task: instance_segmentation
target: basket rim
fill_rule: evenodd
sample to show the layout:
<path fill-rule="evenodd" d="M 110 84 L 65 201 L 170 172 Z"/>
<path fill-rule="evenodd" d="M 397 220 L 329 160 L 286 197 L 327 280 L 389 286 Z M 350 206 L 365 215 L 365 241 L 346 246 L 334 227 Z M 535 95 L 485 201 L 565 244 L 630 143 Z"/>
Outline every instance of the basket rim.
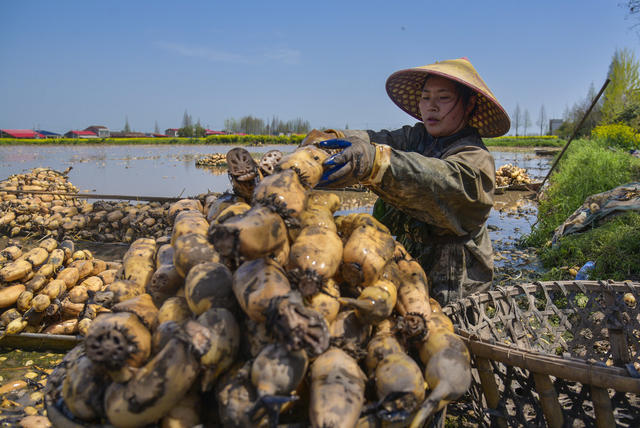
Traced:
<path fill-rule="evenodd" d="M 515 345 L 497 343 L 493 340 L 485 340 L 470 332 L 463 330 L 456 326 L 455 331 L 465 342 L 473 356 L 517 366 L 536 373 L 543 373 L 567 380 L 604 388 L 613 388 L 619 391 L 640 394 L 640 378 L 633 377 L 625 368 L 613 366 L 605 366 L 600 363 L 595 363 L 579 358 L 568 356 L 560 356 L 549 354 L 539 351 L 523 349 Z M 510 297 L 540 287 L 557 286 L 568 290 L 589 291 L 597 291 L 605 288 L 613 292 L 630 291 L 640 292 L 640 283 L 631 281 L 608 281 L 570 280 L 568 281 L 540 281 L 503 287 L 497 287 L 493 290 L 473 294 L 444 307 L 443 311 L 447 316 L 451 316 L 452 312 L 458 310 L 466 310 L 473 303 L 488 303 L 503 297 Z"/>

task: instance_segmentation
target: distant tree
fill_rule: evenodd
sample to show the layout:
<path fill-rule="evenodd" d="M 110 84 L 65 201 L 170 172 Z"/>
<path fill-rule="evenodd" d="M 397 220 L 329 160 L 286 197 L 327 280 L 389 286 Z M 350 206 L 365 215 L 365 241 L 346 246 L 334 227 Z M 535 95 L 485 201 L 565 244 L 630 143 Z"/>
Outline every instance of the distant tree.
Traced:
<path fill-rule="evenodd" d="M 632 50 L 626 49 L 616 50 L 610 64 L 608 76 L 611 81 L 607 87 L 603 95 L 602 112 L 602 119 L 603 123 L 614 123 L 623 121 L 621 116 L 625 111 L 625 121 L 628 125 L 636 117 L 629 118 L 629 113 L 636 110 L 636 106 L 640 106 L 640 78 L 639 65 Z"/>
<path fill-rule="evenodd" d="M 265 125 L 263 120 L 249 115 L 250 116 L 245 116 L 240 119 L 240 126 L 241 132 L 249 134 L 260 134 L 264 132 Z"/>
<path fill-rule="evenodd" d="M 238 122 L 234 119 L 232 118 L 228 118 L 230 119 L 225 119 L 224 124 L 224 130 L 229 133 L 235 133 L 240 132 L 239 130 L 239 126 Z"/>
<path fill-rule="evenodd" d="M 517 104 L 513 116 L 513 122 L 515 129 L 515 136 L 519 135 L 518 131 L 521 124 L 522 119 L 522 115 L 521 110 L 519 104 Z"/>
<path fill-rule="evenodd" d="M 198 120 L 194 126 L 193 128 L 194 132 L 193 133 L 195 137 L 199 137 L 200 138 L 205 137 L 206 133 L 206 129 L 201 125 L 200 120 L 199 118 Z"/>
<path fill-rule="evenodd" d="M 263 134 L 275 135 L 292 133 L 305 134 L 311 129 L 310 123 L 301 118 L 298 118 L 285 122 L 274 116 L 267 123 L 262 119 L 250 115 L 242 117 L 238 120 L 231 118 L 225 119 L 225 131 L 232 133 Z"/>
<path fill-rule="evenodd" d="M 577 126 L 580 122 L 591 105 L 597 94 L 594 86 L 592 82 L 585 99 L 576 103 L 570 108 L 566 108 L 563 117 L 564 121 L 560 128 L 556 131 L 561 138 L 568 138 L 574 131 Z M 585 136 L 590 134 L 592 129 L 601 122 L 603 101 L 601 97 L 589 115 L 585 120 L 581 128 L 576 132 L 576 136 Z"/>
<path fill-rule="evenodd" d="M 309 122 L 304 120 L 301 118 L 297 118 L 293 120 L 288 122 L 287 123 L 287 133 L 306 134 L 310 130 L 310 126 Z"/>
<path fill-rule="evenodd" d="M 267 125 L 268 129 L 268 133 L 271 135 L 273 135 L 277 134 L 277 132 L 279 121 L 277 117 L 276 116 L 272 116 L 270 123 Z"/>
<path fill-rule="evenodd" d="M 193 137 L 194 135 L 194 128 L 191 117 L 188 113 L 186 109 L 183 115 L 182 123 L 182 127 L 178 129 L 178 136 L 183 137 Z"/>
<path fill-rule="evenodd" d="M 348 130 L 349 128 L 348 122 L 345 126 L 345 130 Z"/>
<path fill-rule="evenodd" d="M 523 122 L 524 134 L 526 137 L 528 127 L 531 126 L 531 118 L 528 109 L 525 109 L 524 114 Z"/>
<path fill-rule="evenodd" d="M 126 114 L 125 119 L 125 124 L 122 132 L 126 133 L 130 133 L 131 132 L 131 128 L 129 124 L 128 117 Z"/>
<path fill-rule="evenodd" d="M 538 121 L 535 123 L 540 127 L 540 131 L 539 135 L 545 135 L 544 129 L 547 125 L 547 121 L 546 112 L 544 104 L 542 105 L 541 105 L 538 117 Z"/>
<path fill-rule="evenodd" d="M 160 130 L 157 120 L 155 121 L 154 132 L 156 134 L 160 134 Z"/>
<path fill-rule="evenodd" d="M 182 127 L 185 128 L 190 127 L 193 125 L 191 116 L 188 113 L 186 109 L 183 115 L 182 123 Z"/>

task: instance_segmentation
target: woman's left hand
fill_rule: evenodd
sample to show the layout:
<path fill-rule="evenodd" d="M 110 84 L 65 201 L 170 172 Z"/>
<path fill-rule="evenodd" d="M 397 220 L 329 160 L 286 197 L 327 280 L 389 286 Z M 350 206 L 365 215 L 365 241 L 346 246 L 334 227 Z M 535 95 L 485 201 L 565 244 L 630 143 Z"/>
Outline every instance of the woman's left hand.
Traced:
<path fill-rule="evenodd" d="M 373 167 L 375 158 L 376 150 L 373 144 L 358 137 L 346 137 L 348 138 L 333 139 L 320 142 L 315 144 L 320 148 L 329 149 L 345 149 L 340 152 L 330 157 L 324 162 L 325 170 L 321 180 L 318 186 L 323 187 L 336 188 L 347 187 L 358 183 L 368 178 L 371 174 Z"/>

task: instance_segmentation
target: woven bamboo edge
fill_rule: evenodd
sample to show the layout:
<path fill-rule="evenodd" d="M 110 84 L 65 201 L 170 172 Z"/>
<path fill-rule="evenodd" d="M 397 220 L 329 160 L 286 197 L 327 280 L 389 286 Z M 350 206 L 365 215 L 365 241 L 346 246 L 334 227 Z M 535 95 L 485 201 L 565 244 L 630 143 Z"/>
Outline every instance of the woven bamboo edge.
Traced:
<path fill-rule="evenodd" d="M 559 357 L 555 357 L 544 354 L 516 349 L 506 345 L 499 345 L 483 342 L 469 336 L 464 332 L 458 331 L 458 335 L 464 340 L 473 355 L 491 360 L 526 369 L 532 372 L 545 374 L 571 381 L 575 381 L 604 388 L 612 388 L 622 392 L 629 392 L 640 394 L 640 379 L 629 376 L 626 370 L 618 367 L 604 367 L 585 361 Z"/>
<path fill-rule="evenodd" d="M 567 380 L 574 381 L 603 388 L 612 388 L 618 391 L 640 394 L 640 378 L 631 377 L 625 368 L 611 366 L 605 366 L 600 363 L 593 363 L 583 359 L 572 357 L 557 356 L 533 350 L 524 350 L 515 345 L 510 345 L 483 340 L 476 336 L 456 326 L 456 332 L 465 342 L 473 355 L 509 365 L 523 368 L 535 373 L 546 374 Z M 632 291 L 640 292 L 640 284 L 629 281 L 620 282 L 604 281 L 545 281 L 497 288 L 493 290 L 468 297 L 442 309 L 449 317 L 455 310 L 464 310 L 470 306 L 474 300 L 478 303 L 489 303 L 504 297 L 516 296 L 524 292 L 550 286 L 555 286 L 568 291 L 601 291 L 603 287 L 614 293 Z"/>

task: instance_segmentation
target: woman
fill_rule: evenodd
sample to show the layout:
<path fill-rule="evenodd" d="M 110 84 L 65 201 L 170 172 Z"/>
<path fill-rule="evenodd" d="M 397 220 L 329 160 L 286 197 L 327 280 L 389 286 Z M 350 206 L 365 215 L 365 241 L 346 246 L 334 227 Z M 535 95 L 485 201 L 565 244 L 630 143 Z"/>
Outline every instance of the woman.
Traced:
<path fill-rule="evenodd" d="M 487 290 L 493 278 L 493 251 L 486 225 L 493 203 L 495 168 L 493 158 L 480 138 L 504 135 L 510 128 L 509 117 L 466 57 L 395 72 L 388 79 L 386 85 L 388 95 L 400 108 L 422 122 L 393 131 L 329 130 L 325 132 L 312 131 L 301 144 L 315 144 L 327 148 L 346 148 L 326 162 L 327 169 L 321 186 L 342 187 L 358 183 L 364 184 L 379 196 L 373 211 L 374 216 L 390 228 L 392 233 L 422 265 L 430 280 L 430 295 L 443 305 L 472 293 Z"/>

